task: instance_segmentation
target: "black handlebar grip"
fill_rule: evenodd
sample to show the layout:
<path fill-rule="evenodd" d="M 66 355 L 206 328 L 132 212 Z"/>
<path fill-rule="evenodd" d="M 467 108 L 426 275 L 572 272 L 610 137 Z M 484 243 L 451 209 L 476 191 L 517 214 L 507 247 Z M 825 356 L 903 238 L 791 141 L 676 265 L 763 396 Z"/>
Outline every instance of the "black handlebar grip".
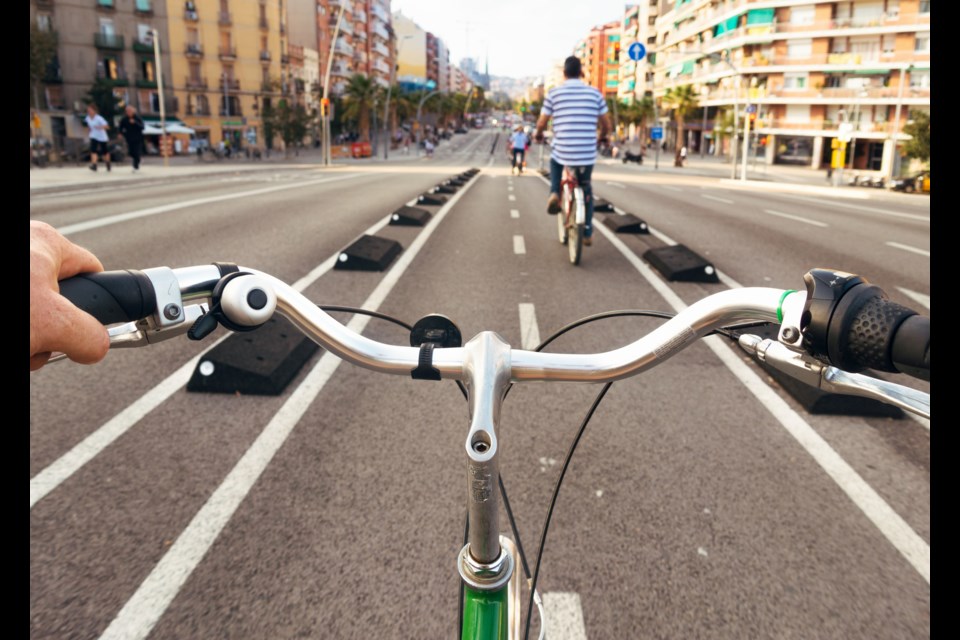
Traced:
<path fill-rule="evenodd" d="M 131 270 L 80 274 L 59 282 L 60 293 L 80 309 L 92 315 L 104 325 L 122 322 L 136 321 L 148 317 L 156 311 L 156 295 L 151 281 L 143 272 Z"/>
<path fill-rule="evenodd" d="M 889 300 L 883 290 L 860 277 L 841 272 L 816 268 L 804 275 L 808 296 L 801 322 L 804 348 L 818 359 L 850 372 L 857 372 L 867 368 L 910 375 L 929 381 L 929 318 L 921 316 L 912 310 Z"/>

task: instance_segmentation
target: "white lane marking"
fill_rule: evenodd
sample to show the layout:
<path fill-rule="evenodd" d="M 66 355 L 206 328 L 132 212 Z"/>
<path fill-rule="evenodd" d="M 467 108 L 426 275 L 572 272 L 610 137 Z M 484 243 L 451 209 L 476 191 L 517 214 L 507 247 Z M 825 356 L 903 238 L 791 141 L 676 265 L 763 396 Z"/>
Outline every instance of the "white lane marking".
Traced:
<path fill-rule="evenodd" d="M 545 637 L 551 640 L 586 640 L 586 633 L 580 599 L 578 593 L 568 592 L 547 592 L 543 594 Z"/>
<path fill-rule="evenodd" d="M 343 360 L 327 351 L 314 368 L 271 420 L 257 439 L 240 460 L 124 606 L 101 636 L 101 640 L 140 640 L 146 638 L 276 453 Z M 472 186 L 471 181 L 447 202 L 411 244 L 362 305 L 364 309 L 377 310 L 455 202 Z M 363 315 L 354 317 L 346 326 L 359 334 L 371 318 Z"/>
<path fill-rule="evenodd" d="M 508 200 L 511 201 L 515 201 L 516 199 L 515 195 L 511 194 L 509 195 L 508 196 Z"/>
<path fill-rule="evenodd" d="M 510 212 L 511 218 L 519 218 L 519 210 L 515 209 L 511 209 Z"/>
<path fill-rule="evenodd" d="M 79 443 L 32 478 L 30 482 L 30 504 L 31 508 L 40 500 L 55 489 L 73 474 L 188 382 L 199 361 L 208 352 L 232 335 L 227 333 L 160 383 Z M 291 285 L 296 291 L 302 291 L 334 267 L 339 256 L 338 251 L 312 270 L 308 274 Z M 366 229 L 363 234 L 374 235 L 389 223 L 389 216 Z"/>
<path fill-rule="evenodd" d="M 702 198 L 708 199 L 720 202 L 727 204 L 734 204 L 734 201 L 706 194 L 701 194 Z"/>
<path fill-rule="evenodd" d="M 901 287 L 896 287 L 899 291 L 919 304 L 923 305 L 928 311 L 930 308 L 930 296 Z"/>
<path fill-rule="evenodd" d="M 540 343 L 540 337 L 534 304 L 530 303 L 519 303 L 519 309 L 521 336 L 521 341 L 522 349 L 531 351 L 536 349 Z"/>
<path fill-rule="evenodd" d="M 743 361 L 741 353 L 735 352 L 724 342 L 706 338 L 704 342 L 814 459 L 929 584 L 930 577 L 930 547 L 876 492 L 846 461 L 841 458 L 819 434 Z M 611 231 L 603 225 L 596 226 L 677 312 L 685 308 L 685 303 L 633 252 Z"/>
<path fill-rule="evenodd" d="M 891 241 L 884 243 L 888 246 L 911 252 L 928 257 L 930 257 L 930 251 L 899 243 Z"/>
<path fill-rule="evenodd" d="M 661 184 L 662 185 L 657 185 L 662 188 L 674 191 L 684 191 L 681 188 L 669 185 L 665 185 Z"/>
<path fill-rule="evenodd" d="M 514 189 L 515 188 L 511 185 L 508 186 L 508 191 L 513 191 Z"/>
<path fill-rule="evenodd" d="M 626 189 L 627 187 L 621 183 L 618 182 L 608 181 L 607 180 L 606 184 L 612 186 L 617 187 L 622 189 Z"/>
<path fill-rule="evenodd" d="M 796 196 L 781 194 L 781 197 L 795 199 L 818 204 L 830 207 L 838 207 L 864 211 L 871 213 L 921 221 L 929 223 L 930 217 L 916 214 L 909 214 L 885 210 L 867 206 L 828 201 L 800 196 Z"/>
<path fill-rule="evenodd" d="M 808 219 L 798 216 L 772 210 L 765 209 L 764 212 L 770 215 L 776 216 L 815 226 L 823 227 L 827 227 L 828 225 L 822 222 Z"/>
<path fill-rule="evenodd" d="M 514 250 L 515 254 L 525 254 L 525 246 L 524 239 L 522 235 L 513 235 L 513 242 Z"/>
<path fill-rule="evenodd" d="M 58 228 L 59 232 L 66 236 L 78 232 L 85 231 L 140 218 L 200 205 L 240 198 L 245 198 L 280 191 L 357 178 L 365 174 L 348 174 L 342 176 L 332 177 L 241 192 L 179 202 L 101 218 Z"/>

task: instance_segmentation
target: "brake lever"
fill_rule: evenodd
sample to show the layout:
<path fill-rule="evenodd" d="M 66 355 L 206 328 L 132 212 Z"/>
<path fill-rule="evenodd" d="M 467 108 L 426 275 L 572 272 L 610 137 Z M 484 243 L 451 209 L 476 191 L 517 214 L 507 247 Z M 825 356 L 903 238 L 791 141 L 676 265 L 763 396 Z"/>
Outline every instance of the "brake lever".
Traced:
<path fill-rule="evenodd" d="M 851 373 L 823 363 L 774 340 L 761 338 L 755 335 L 745 334 L 740 336 L 738 343 L 746 351 L 765 364 L 806 384 L 825 392 L 871 398 L 900 408 L 925 418 L 930 418 L 930 395 L 902 385 L 860 374 Z"/>
<path fill-rule="evenodd" d="M 158 327 L 153 317 L 149 317 L 138 321 L 116 325 L 107 329 L 111 348 L 131 348 L 147 346 L 168 340 L 187 333 L 196 321 L 209 310 L 206 304 L 185 305 L 182 321 L 172 325 Z M 51 363 L 69 358 L 65 353 L 56 352 L 46 362 Z"/>

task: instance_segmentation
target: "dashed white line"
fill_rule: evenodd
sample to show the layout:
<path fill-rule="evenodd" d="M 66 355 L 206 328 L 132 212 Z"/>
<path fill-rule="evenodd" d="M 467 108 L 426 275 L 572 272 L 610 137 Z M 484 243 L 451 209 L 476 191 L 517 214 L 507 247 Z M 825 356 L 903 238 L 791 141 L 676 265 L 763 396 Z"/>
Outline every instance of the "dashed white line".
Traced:
<path fill-rule="evenodd" d="M 508 200 L 510 201 L 514 201 L 516 200 L 516 196 L 512 194 L 508 195 Z"/>
<path fill-rule="evenodd" d="M 566 592 L 549 592 L 543 593 L 545 636 L 551 640 L 586 640 L 586 633 L 580 599 L 578 593 Z"/>
<path fill-rule="evenodd" d="M 888 246 L 911 252 L 928 257 L 930 256 L 930 251 L 921 249 L 907 245 L 891 241 L 884 243 Z"/>
<path fill-rule="evenodd" d="M 524 239 L 522 235 L 514 235 L 513 240 L 514 250 L 515 254 L 525 254 L 525 246 Z"/>
<path fill-rule="evenodd" d="M 519 218 L 519 210 L 515 209 L 511 209 L 510 212 L 511 218 Z"/>
<path fill-rule="evenodd" d="M 606 184 L 612 186 L 617 187 L 622 189 L 626 189 L 626 186 L 621 183 L 617 182 L 607 181 Z"/>
<path fill-rule="evenodd" d="M 708 199 L 720 202 L 727 204 L 734 204 L 734 201 L 706 194 L 701 194 L 702 198 Z"/>
<path fill-rule="evenodd" d="M 521 345 L 524 350 L 535 350 L 540 343 L 540 335 L 534 305 L 531 303 L 519 303 L 519 310 L 521 333 Z"/>
<path fill-rule="evenodd" d="M 930 296 L 901 287 L 896 287 L 899 291 L 919 304 L 923 305 L 928 311 L 930 308 Z"/>
<path fill-rule="evenodd" d="M 668 185 L 658 185 L 662 188 L 674 191 L 683 191 L 683 189 L 676 187 Z"/>
<path fill-rule="evenodd" d="M 511 185 L 508 186 L 508 191 L 513 191 L 514 189 L 515 188 Z"/>
<path fill-rule="evenodd" d="M 772 210 L 764 210 L 765 213 L 799 222 L 821 227 L 827 227 L 827 224 L 819 221 L 812 220 L 798 216 L 776 211 Z"/>
<path fill-rule="evenodd" d="M 782 194 L 781 197 L 805 201 L 827 206 L 832 207 L 839 207 L 863 211 L 875 214 L 897 217 L 921 221 L 929 223 L 930 220 L 929 216 L 896 212 L 880 209 L 873 207 L 835 202 L 831 201 L 825 203 L 825 200 L 805 197 Z"/>

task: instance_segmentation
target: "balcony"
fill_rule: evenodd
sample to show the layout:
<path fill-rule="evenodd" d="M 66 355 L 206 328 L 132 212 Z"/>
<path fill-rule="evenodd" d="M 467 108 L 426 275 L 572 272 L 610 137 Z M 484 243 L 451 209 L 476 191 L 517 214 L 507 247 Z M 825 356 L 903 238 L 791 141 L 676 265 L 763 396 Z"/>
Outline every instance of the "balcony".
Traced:
<path fill-rule="evenodd" d="M 280 62 L 282 66 L 288 65 L 290 61 L 289 55 L 287 54 L 281 54 Z"/>
<path fill-rule="evenodd" d="M 230 12 L 221 11 L 219 14 L 218 21 L 219 25 L 224 26 L 228 26 L 232 25 L 232 16 Z"/>
<path fill-rule="evenodd" d="M 47 66 L 42 82 L 46 84 L 63 84 L 62 71 L 60 65 L 56 62 L 52 62 Z"/>
<path fill-rule="evenodd" d="M 367 40 L 368 36 L 365 28 L 358 28 L 353 35 L 355 40 L 363 42 Z"/>
<path fill-rule="evenodd" d="M 345 19 L 340 22 L 340 33 L 345 33 L 351 35 L 354 33 L 354 28 L 352 23 L 349 19 Z M 336 28 L 337 22 L 336 17 L 332 17 L 329 23 L 329 26 L 331 31 Z"/>
<path fill-rule="evenodd" d="M 357 10 L 354 14 L 354 20 L 359 23 L 363 24 L 367 23 L 367 14 L 361 10 Z"/>
<path fill-rule="evenodd" d="M 124 50 L 124 37 L 121 35 L 102 33 L 95 33 L 95 46 L 100 49 L 115 50 Z"/>
<path fill-rule="evenodd" d="M 260 52 L 259 57 L 261 61 L 268 61 L 268 63 L 271 59 L 271 52 L 268 50 L 263 50 L 261 51 Z"/>
<path fill-rule="evenodd" d="M 259 28 L 261 29 L 268 30 L 269 28 L 269 22 L 266 17 L 261 17 L 259 20 Z"/>
<path fill-rule="evenodd" d="M 202 58 L 204 54 L 202 45 L 199 43 L 187 43 L 185 46 L 185 57 L 193 59 Z"/>
<path fill-rule="evenodd" d="M 372 31 L 375 35 L 381 38 L 386 41 L 390 40 L 389 34 L 384 26 L 380 23 L 374 23 Z"/>
<path fill-rule="evenodd" d="M 52 8 L 54 4 L 54 0 L 37 0 L 37 4 L 38 8 Z"/>
<path fill-rule="evenodd" d="M 184 20 L 188 22 L 195 22 L 199 21 L 199 16 L 197 10 L 186 9 L 184 12 Z"/>
<path fill-rule="evenodd" d="M 165 115 L 173 114 L 179 112 L 179 100 L 175 97 L 166 97 L 163 103 Z M 144 106 L 142 110 L 143 114 L 160 115 L 159 100 L 149 100 Z"/>
<path fill-rule="evenodd" d="M 352 46 L 338 39 L 333 50 L 337 53 L 345 55 L 352 55 L 354 50 Z"/>
<path fill-rule="evenodd" d="M 102 70 L 98 70 L 96 76 L 98 80 L 102 80 L 113 86 L 128 86 L 129 82 L 124 69 L 118 68 L 115 76 L 111 76 Z"/>
<path fill-rule="evenodd" d="M 352 72 L 348 66 L 340 64 L 332 64 L 331 67 L 331 74 L 334 76 L 345 77 L 349 78 L 352 74 Z"/>
<path fill-rule="evenodd" d="M 135 82 L 136 86 L 142 88 L 157 88 L 157 83 L 156 78 L 151 79 L 143 75 L 139 75 Z"/>
<path fill-rule="evenodd" d="M 154 46 L 152 41 L 149 42 L 138 39 L 133 40 L 132 47 L 133 51 L 140 53 L 150 54 L 154 54 Z"/>
<path fill-rule="evenodd" d="M 222 60 L 235 60 L 237 56 L 236 55 L 236 48 L 233 46 L 225 46 L 221 45 L 219 48 L 219 58 Z"/>
<path fill-rule="evenodd" d="M 208 87 L 208 83 L 206 77 L 194 77 L 188 76 L 185 81 L 185 85 L 186 89 L 191 90 L 206 90 Z"/>
<path fill-rule="evenodd" d="M 241 107 L 237 105 L 234 106 L 230 106 L 232 107 L 228 110 L 222 107 L 219 111 L 219 115 L 222 117 L 243 117 L 243 112 Z"/>
<path fill-rule="evenodd" d="M 185 115 L 190 116 L 210 116 L 211 114 L 210 110 L 208 106 L 190 106 L 189 103 L 185 111 Z"/>
<path fill-rule="evenodd" d="M 389 51 L 387 47 L 383 44 L 379 42 L 375 42 L 371 48 L 372 51 L 386 57 L 389 57 Z"/>
<path fill-rule="evenodd" d="M 385 23 L 390 23 L 390 17 L 386 12 L 381 5 L 377 4 L 372 4 L 372 12 L 374 16 L 375 16 Z"/>
<path fill-rule="evenodd" d="M 219 87 L 221 90 L 225 89 L 228 91 L 240 91 L 240 83 L 239 79 L 229 78 L 221 78 L 220 81 Z"/>

